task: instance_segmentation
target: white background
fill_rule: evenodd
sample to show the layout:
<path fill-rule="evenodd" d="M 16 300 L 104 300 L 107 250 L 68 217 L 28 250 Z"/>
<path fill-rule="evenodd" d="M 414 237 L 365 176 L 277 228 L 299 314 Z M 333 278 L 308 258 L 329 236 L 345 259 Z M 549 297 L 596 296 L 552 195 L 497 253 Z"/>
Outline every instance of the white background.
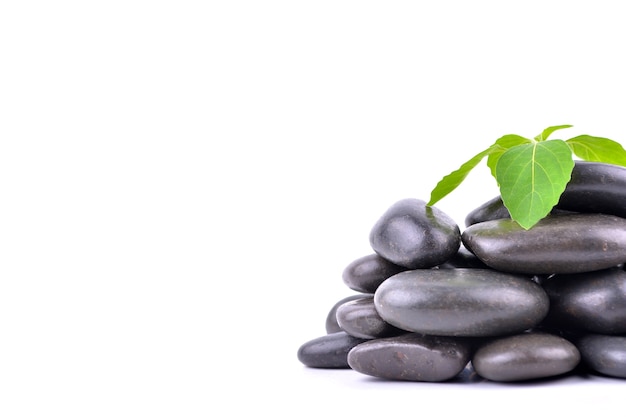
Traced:
<path fill-rule="evenodd" d="M 532 384 L 418 384 L 378 381 L 351 371 L 322 371 L 303 368 L 295 356 L 299 345 L 324 334 L 325 314 L 336 301 L 351 293 L 341 281 L 341 270 L 354 259 L 369 254 L 369 229 L 390 204 L 408 196 L 427 200 L 436 181 L 506 132 L 533 136 L 549 125 L 571 124 L 575 127 L 554 135 L 566 138 L 586 133 L 626 142 L 624 114 L 626 91 L 623 6 L 617 1 L 286 1 L 112 1 L 100 2 L 60 1 L 0 2 L 0 413 L 4 416 L 191 416 L 289 412 L 293 415 L 333 415 L 338 411 L 371 415 L 380 411 L 420 413 L 433 408 L 498 415 L 503 408 L 582 411 L 616 405 L 626 382 L 607 378 L 577 378 Z M 461 225 L 467 212 L 497 194 L 497 187 L 482 164 L 459 189 L 437 204 Z"/>

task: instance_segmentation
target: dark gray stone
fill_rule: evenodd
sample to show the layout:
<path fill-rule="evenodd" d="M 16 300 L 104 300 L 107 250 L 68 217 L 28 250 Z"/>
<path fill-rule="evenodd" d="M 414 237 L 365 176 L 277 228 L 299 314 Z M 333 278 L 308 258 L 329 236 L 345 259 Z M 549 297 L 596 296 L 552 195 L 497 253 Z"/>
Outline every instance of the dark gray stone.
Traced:
<path fill-rule="evenodd" d="M 389 338 L 372 340 L 358 345 L 348 353 L 348 362 L 351 368 L 361 373 L 372 376 L 391 380 L 424 381 L 436 382 L 448 380 L 455 377 L 464 369 L 470 358 L 471 352 L 470 343 L 460 338 L 451 338 L 421 335 L 413 333 Z"/>
<path fill-rule="evenodd" d="M 551 215 L 541 220 L 529 230 L 524 229 L 511 219 L 498 219 L 475 224 L 465 229 L 462 236 L 463 244 L 483 262 L 492 268 L 503 271 L 528 274 L 559 274 L 578 273 L 604 269 L 618 265 L 626 260 L 626 219 L 612 215 L 598 214 L 569 214 L 567 215 Z"/>
<path fill-rule="evenodd" d="M 576 161 L 570 180 L 555 207 L 554 213 L 578 212 L 585 213 L 600 213 L 626 217 L 626 168 L 610 164 L 582 161 Z M 486 221 L 510 217 L 511 216 L 498 195 L 470 212 L 466 217 L 465 222 L 466 226 Z"/>
<path fill-rule="evenodd" d="M 347 302 L 354 300 L 366 298 L 373 298 L 373 294 L 354 294 L 356 295 L 347 296 L 341 299 L 334 304 L 329 311 L 326 318 L 325 325 L 326 333 L 329 334 L 338 332 L 343 331 L 339 325 L 337 320 L 336 313 L 338 307 Z"/>
<path fill-rule="evenodd" d="M 544 282 L 543 287 L 550 298 L 550 309 L 545 321 L 549 325 L 558 328 L 606 334 L 626 333 L 626 272 L 620 268 L 615 268 L 582 274 L 562 275 L 555 275 Z"/>
<path fill-rule="evenodd" d="M 573 370 L 579 364 L 581 356 L 576 346 L 566 339 L 555 335 L 544 333 L 525 333 L 492 340 L 479 348 L 473 356 L 472 361 L 475 370 L 481 377 L 494 381 L 509 382 L 543 378 L 561 375 Z"/>
<path fill-rule="evenodd" d="M 377 312 L 375 307 L 373 297 L 350 301 L 339 306 L 336 313 L 338 323 L 342 330 L 355 337 L 366 339 L 370 339 L 387 337 L 399 334 L 404 332 L 392 326 L 384 321 Z"/>
<path fill-rule="evenodd" d="M 588 334 L 576 340 L 575 343 L 581 354 L 583 362 L 590 368 L 599 373 L 610 376 L 621 378 L 626 378 L 626 336 Z"/>
<path fill-rule="evenodd" d="M 305 343 L 298 349 L 297 356 L 300 362 L 308 367 L 319 368 L 349 368 L 347 357 L 350 350 L 357 345 L 366 341 L 366 339 L 361 339 L 351 336 L 344 332 L 336 332 L 313 339 Z"/>
<path fill-rule="evenodd" d="M 377 254 L 371 254 L 355 260 L 344 269 L 342 276 L 343 281 L 350 289 L 364 293 L 369 293 L 373 294 L 378 287 L 384 280 L 393 275 L 406 270 L 404 267 L 394 264 L 383 258 Z"/>
<path fill-rule="evenodd" d="M 370 233 L 370 244 L 374 251 L 382 257 L 393 263 L 410 269 L 421 268 L 429 268 L 444 263 L 456 253 L 460 246 L 460 231 L 458 225 L 446 214 L 437 208 L 428 206 L 424 201 L 416 199 L 405 199 L 397 202 L 389 208 L 375 224 Z"/>
<path fill-rule="evenodd" d="M 384 320 L 394 326 L 411 332 L 447 336 L 492 336 L 516 333 L 533 327 L 543 320 L 549 309 L 549 300 L 545 291 L 528 277 L 521 276 L 485 269 L 430 269 L 406 271 L 389 278 L 379 287 L 374 296 L 374 300 L 377 311 Z"/>
<path fill-rule="evenodd" d="M 616 165 L 594 162 L 576 161 L 570 181 L 567 185 L 557 205 L 558 209 L 588 213 L 603 213 L 626 218 L 626 168 Z"/>

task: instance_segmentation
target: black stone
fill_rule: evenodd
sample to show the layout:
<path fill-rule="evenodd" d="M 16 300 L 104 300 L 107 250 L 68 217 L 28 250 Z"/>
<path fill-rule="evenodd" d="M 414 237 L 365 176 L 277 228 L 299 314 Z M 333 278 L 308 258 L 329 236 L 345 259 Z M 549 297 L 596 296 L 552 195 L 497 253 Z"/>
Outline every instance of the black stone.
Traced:
<path fill-rule="evenodd" d="M 604 269 L 620 264 L 626 260 L 626 219 L 612 215 L 598 214 L 569 214 L 567 215 L 551 215 L 541 220 L 529 230 L 524 229 L 511 219 L 498 219 L 475 224 L 465 229 L 462 236 L 463 244 L 483 262 L 492 268 L 503 271 L 528 274 L 559 274 L 578 273 Z"/>
<path fill-rule="evenodd" d="M 389 338 L 377 339 L 360 344 L 351 350 L 348 355 L 348 362 L 351 368 L 361 373 L 372 376 L 391 380 L 422 381 L 435 382 L 449 380 L 461 373 L 469 361 L 471 353 L 471 347 L 470 343 L 460 338 L 451 338 L 421 335 L 413 333 Z"/>
<path fill-rule="evenodd" d="M 603 213 L 626 218 L 626 168 L 616 165 L 594 162 L 576 161 L 570 181 L 567 185 L 557 205 L 558 209 L 588 213 Z"/>
<path fill-rule="evenodd" d="M 588 334 L 576 340 L 575 344 L 578 348 L 581 354 L 583 362 L 591 369 L 599 373 L 610 376 L 621 378 L 626 378 L 626 335 L 608 335 Z"/>
<path fill-rule="evenodd" d="M 410 269 L 434 267 L 447 261 L 457 252 L 460 246 L 460 231 L 458 225 L 446 214 L 437 208 L 428 206 L 424 201 L 416 199 L 405 199 L 397 202 L 389 208 L 375 224 L 370 233 L 370 244 L 374 251 L 382 257 L 393 263 Z"/>
<path fill-rule="evenodd" d="M 596 162 L 576 161 L 572 172 L 572 176 L 552 213 L 580 212 L 585 213 L 600 213 L 626 217 L 626 167 Z M 466 217 L 465 222 L 466 226 L 486 221 L 504 218 L 510 218 L 510 214 L 504 205 L 500 197 L 496 196 L 470 212 Z"/>
<path fill-rule="evenodd" d="M 548 325 L 559 328 L 606 334 L 613 334 L 626 333 L 626 272 L 622 269 L 617 267 L 583 274 L 555 275 L 544 282 L 543 287 L 550 298 L 550 309 L 545 321 Z"/>
<path fill-rule="evenodd" d="M 379 287 L 374 296 L 374 300 L 377 311 L 384 320 L 394 326 L 407 331 L 426 334 L 446 336 L 492 336 L 516 333 L 533 327 L 542 321 L 548 312 L 549 300 L 545 291 L 528 277 L 484 269 L 430 269 L 406 271 L 389 278 Z"/>
<path fill-rule="evenodd" d="M 297 353 L 297 357 L 301 363 L 309 367 L 318 368 L 349 368 L 347 359 L 348 353 L 351 349 L 366 340 L 353 337 L 344 332 L 337 332 L 322 336 L 304 343 L 299 349 Z"/>
<path fill-rule="evenodd" d="M 369 293 L 373 294 L 380 284 L 389 277 L 407 269 L 392 263 L 377 254 L 371 254 L 355 260 L 344 269 L 342 276 L 343 281 L 350 289 L 364 293 Z"/>
<path fill-rule="evenodd" d="M 387 337 L 404 332 L 387 323 L 382 319 L 376 310 L 373 297 L 350 301 L 338 307 L 336 314 L 338 323 L 342 330 L 355 337 L 366 339 L 370 339 Z"/>
<path fill-rule="evenodd" d="M 347 302 L 354 300 L 366 298 L 373 298 L 373 294 L 354 294 L 356 295 L 347 296 L 341 299 L 334 304 L 329 311 L 326 318 L 325 325 L 326 333 L 329 334 L 338 332 L 343 331 L 339 325 L 337 320 L 336 313 L 338 307 Z"/>
<path fill-rule="evenodd" d="M 479 348 L 473 355 L 472 362 L 475 370 L 482 377 L 493 381 L 510 382 L 551 377 L 561 375 L 571 371 L 577 366 L 580 361 L 581 356 L 576 346 L 566 339 L 555 335 L 544 333 L 524 333 L 494 340 L 487 343 Z"/>

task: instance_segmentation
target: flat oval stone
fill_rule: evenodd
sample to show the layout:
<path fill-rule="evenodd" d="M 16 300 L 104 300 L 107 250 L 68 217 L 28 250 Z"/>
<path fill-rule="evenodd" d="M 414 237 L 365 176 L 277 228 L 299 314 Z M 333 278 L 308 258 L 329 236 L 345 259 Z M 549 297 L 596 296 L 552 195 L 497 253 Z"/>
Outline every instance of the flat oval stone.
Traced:
<path fill-rule="evenodd" d="M 308 367 L 319 368 L 349 368 L 347 359 L 348 353 L 351 349 L 366 340 L 353 337 L 342 331 L 325 335 L 309 341 L 305 343 L 298 349 L 297 356 L 300 362 Z"/>
<path fill-rule="evenodd" d="M 472 359 L 473 367 L 479 375 L 486 379 L 505 382 L 543 378 L 557 376 L 568 372 L 574 369 L 580 361 L 581 356 L 576 346 L 566 339 L 555 335 L 545 333 L 524 333 L 494 340 L 489 342 L 477 349 Z"/>
<path fill-rule="evenodd" d="M 576 161 L 570 180 L 553 211 L 556 214 L 569 212 L 596 213 L 615 215 L 621 217 L 626 217 L 626 168 L 615 165 L 595 162 L 581 161 Z M 496 219 L 510 218 L 510 214 L 498 195 L 470 212 L 465 219 L 465 226 Z"/>
<path fill-rule="evenodd" d="M 564 275 L 555 275 L 544 282 L 543 287 L 550 299 L 550 309 L 545 321 L 550 325 L 559 328 L 606 334 L 626 333 L 626 272 L 620 268 L 615 267 L 610 269 L 582 274 Z"/>
<path fill-rule="evenodd" d="M 351 350 L 348 355 L 348 362 L 351 368 L 361 373 L 376 377 L 393 380 L 420 381 L 428 381 L 432 382 L 443 381 L 453 378 L 463 371 L 469 361 L 471 353 L 471 347 L 469 342 L 460 338 L 451 338 L 421 335 L 413 333 L 409 333 L 404 335 L 381 339 L 376 339 L 360 344 Z"/>
<path fill-rule="evenodd" d="M 597 372 L 605 375 L 622 378 L 626 378 L 626 336 L 588 334 L 576 340 L 575 343 L 579 350 L 583 361 L 588 367 Z"/>
<path fill-rule="evenodd" d="M 407 271 L 394 275 L 381 284 L 373 297 L 377 311 L 384 320 L 394 326 L 412 332 L 445 336 L 492 336 L 515 333 L 532 328 L 543 320 L 549 309 L 549 298 L 543 289 L 529 278 L 487 269 L 430 269 Z"/>
<path fill-rule="evenodd" d="M 337 310 L 339 306 L 347 302 L 354 300 L 365 298 L 373 298 L 373 294 L 354 294 L 343 298 L 336 302 L 331 308 L 327 314 L 325 324 L 326 334 L 334 333 L 342 331 L 342 330 L 338 323 L 336 315 Z"/>
<path fill-rule="evenodd" d="M 351 289 L 360 292 L 373 294 L 380 284 L 389 277 L 398 273 L 407 270 L 404 267 L 394 264 L 383 258 L 377 254 L 371 254 L 355 260 L 344 269 L 342 276 L 343 282 Z"/>
<path fill-rule="evenodd" d="M 377 254 L 391 262 L 409 269 L 434 267 L 445 262 L 457 252 L 460 246 L 460 231 L 458 225 L 446 214 L 438 208 L 427 206 L 425 201 L 417 199 L 405 199 L 397 202 L 389 208 L 375 224 L 370 233 L 370 245 Z"/>
<path fill-rule="evenodd" d="M 373 297 L 350 301 L 343 304 L 337 309 L 336 315 L 339 326 L 347 333 L 355 337 L 366 339 L 370 339 L 388 337 L 404 332 L 387 323 L 382 319 L 376 310 L 374 303 Z"/>
<path fill-rule="evenodd" d="M 541 220 L 529 230 L 524 229 L 511 219 L 498 219 L 475 224 L 465 229 L 462 236 L 463 244 L 483 262 L 492 268 L 502 271 L 527 274 L 564 274 L 585 272 L 609 268 L 626 261 L 626 219 L 612 215 L 598 214 L 569 214 L 565 215 L 551 215 Z"/>

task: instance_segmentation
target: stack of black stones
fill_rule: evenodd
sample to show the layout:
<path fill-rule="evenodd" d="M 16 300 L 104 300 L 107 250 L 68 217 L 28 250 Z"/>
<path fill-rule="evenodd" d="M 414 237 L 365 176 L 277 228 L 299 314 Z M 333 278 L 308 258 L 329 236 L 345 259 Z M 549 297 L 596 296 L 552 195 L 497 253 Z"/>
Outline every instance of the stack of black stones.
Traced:
<path fill-rule="evenodd" d="M 607 164 L 577 161 L 570 182 L 553 212 L 529 230 L 525 230 L 512 220 L 498 196 L 467 214 L 464 231 L 444 212 L 417 199 L 404 199 L 392 205 L 373 226 L 369 237 L 373 253 L 351 262 L 343 272 L 343 282 L 356 293 L 340 300 L 330 309 L 326 321 L 327 334 L 304 343 L 298 351 L 298 359 L 306 366 L 317 368 L 350 368 L 363 374 L 391 380 L 432 381 L 476 380 L 515 381 L 557 378 L 581 371 L 626 379 L 626 168 Z"/>

